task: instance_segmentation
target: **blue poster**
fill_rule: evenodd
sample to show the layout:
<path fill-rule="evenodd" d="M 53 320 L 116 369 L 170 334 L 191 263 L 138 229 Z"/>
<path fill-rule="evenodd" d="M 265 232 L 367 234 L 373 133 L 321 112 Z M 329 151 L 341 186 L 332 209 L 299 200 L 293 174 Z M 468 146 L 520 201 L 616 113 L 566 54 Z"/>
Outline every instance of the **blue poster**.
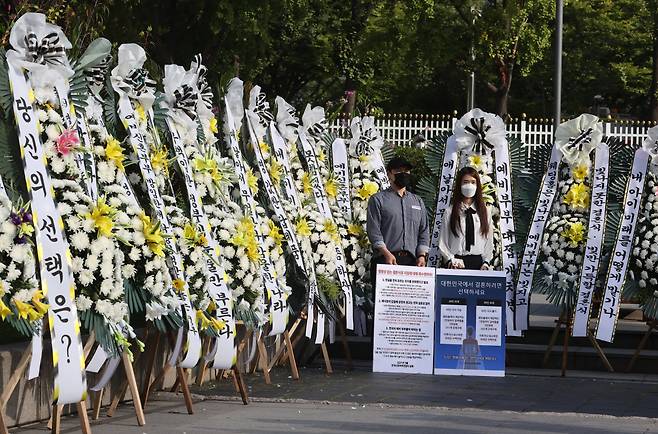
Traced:
<path fill-rule="evenodd" d="M 435 297 L 435 330 L 434 373 L 440 375 L 505 376 L 505 272 L 486 271 L 439 269 L 436 276 Z"/>

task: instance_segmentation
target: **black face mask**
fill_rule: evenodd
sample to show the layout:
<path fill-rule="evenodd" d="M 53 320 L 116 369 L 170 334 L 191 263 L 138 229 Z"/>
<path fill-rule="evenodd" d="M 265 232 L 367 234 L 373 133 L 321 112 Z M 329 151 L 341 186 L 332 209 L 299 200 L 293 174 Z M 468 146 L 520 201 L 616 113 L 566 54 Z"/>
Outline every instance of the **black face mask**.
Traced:
<path fill-rule="evenodd" d="M 400 188 L 407 188 L 412 185 L 413 178 L 411 174 L 409 173 L 402 172 L 395 174 L 394 182 L 394 184 Z"/>

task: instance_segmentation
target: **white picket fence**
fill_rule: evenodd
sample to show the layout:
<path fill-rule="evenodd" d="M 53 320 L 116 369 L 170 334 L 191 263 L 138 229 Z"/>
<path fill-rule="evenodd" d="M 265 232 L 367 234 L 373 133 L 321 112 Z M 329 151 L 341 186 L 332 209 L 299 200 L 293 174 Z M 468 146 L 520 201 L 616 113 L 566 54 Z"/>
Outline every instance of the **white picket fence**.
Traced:
<path fill-rule="evenodd" d="M 433 138 L 440 133 L 451 132 L 455 123 L 458 119 L 453 115 L 407 114 L 387 114 L 382 116 L 375 117 L 375 123 L 385 141 L 394 146 L 415 146 Z M 553 120 L 549 118 L 530 118 L 523 117 L 510 119 L 507 123 L 508 136 L 518 138 L 526 145 L 529 155 L 536 146 L 551 142 L 553 135 Z M 603 122 L 605 136 L 612 136 L 621 138 L 627 145 L 639 146 L 644 141 L 648 129 L 656 124 L 656 122 L 612 120 Z M 331 125 L 331 129 L 337 133 L 345 135 L 349 121 L 345 118 L 336 118 Z"/>

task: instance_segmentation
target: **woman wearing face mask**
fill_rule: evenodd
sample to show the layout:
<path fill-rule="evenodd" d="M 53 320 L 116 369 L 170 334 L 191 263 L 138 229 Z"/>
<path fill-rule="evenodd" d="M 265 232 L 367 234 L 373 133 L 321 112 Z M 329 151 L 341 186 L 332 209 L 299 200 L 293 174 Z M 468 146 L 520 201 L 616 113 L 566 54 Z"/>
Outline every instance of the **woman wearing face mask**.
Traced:
<path fill-rule="evenodd" d="M 464 167 L 458 173 L 451 206 L 444 215 L 441 230 L 439 246 L 440 253 L 450 268 L 477 270 L 489 270 L 493 257 L 493 225 L 482 196 L 482 189 L 480 179 L 477 171 L 470 167 Z"/>

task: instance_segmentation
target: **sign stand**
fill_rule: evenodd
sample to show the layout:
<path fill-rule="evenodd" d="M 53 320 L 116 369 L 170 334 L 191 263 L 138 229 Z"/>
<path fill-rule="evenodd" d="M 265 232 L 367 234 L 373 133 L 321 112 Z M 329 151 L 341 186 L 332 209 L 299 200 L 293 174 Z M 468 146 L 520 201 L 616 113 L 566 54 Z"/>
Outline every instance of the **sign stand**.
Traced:
<path fill-rule="evenodd" d="M 569 340 L 571 333 L 571 329 L 573 325 L 573 315 L 571 314 L 567 315 L 564 309 L 559 318 L 555 321 L 556 325 L 554 329 L 546 351 L 544 357 L 542 367 L 545 367 L 548 363 L 549 358 L 558 338 L 558 334 L 564 325 L 564 335 L 562 357 L 561 376 L 565 378 L 567 369 Z M 614 372 L 614 370 L 596 339 L 594 337 L 588 327 L 587 336 L 590 343 L 609 372 Z"/>
<path fill-rule="evenodd" d="M 155 361 L 155 349 L 157 349 L 157 344 L 147 365 L 147 374 L 145 378 L 145 386 L 142 399 L 144 408 L 146 406 L 151 390 L 154 386 L 164 380 L 165 375 L 172 367 L 169 363 L 165 363 L 153 382 L 149 381 L 152 374 Z M 177 380 L 180 384 L 188 414 L 194 414 L 193 404 L 191 394 L 187 380 L 187 375 L 184 369 L 177 364 L 175 367 L 176 370 Z M 167 337 L 169 344 L 172 349 L 175 347 L 175 340 L 171 332 L 167 332 Z M 155 339 L 159 342 L 161 336 L 160 332 L 156 332 Z"/>
<path fill-rule="evenodd" d="M 646 322 L 648 328 L 635 351 L 635 352 L 631 359 L 627 368 L 626 367 L 626 372 L 631 372 L 636 362 L 639 357 L 642 350 L 643 350 L 647 343 L 654 330 L 658 329 L 658 320 L 651 320 Z"/>

